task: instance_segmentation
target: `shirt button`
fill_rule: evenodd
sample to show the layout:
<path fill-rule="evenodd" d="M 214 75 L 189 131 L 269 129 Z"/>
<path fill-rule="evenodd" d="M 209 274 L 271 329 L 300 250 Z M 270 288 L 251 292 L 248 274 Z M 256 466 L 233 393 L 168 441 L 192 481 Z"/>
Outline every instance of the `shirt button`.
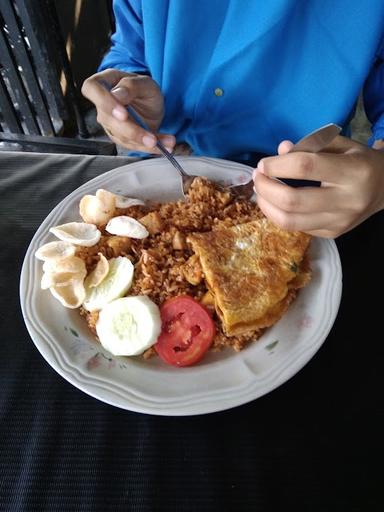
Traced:
<path fill-rule="evenodd" d="M 218 97 L 219 97 L 223 96 L 224 92 L 222 88 L 217 87 L 216 89 L 215 87 L 214 94 Z"/>

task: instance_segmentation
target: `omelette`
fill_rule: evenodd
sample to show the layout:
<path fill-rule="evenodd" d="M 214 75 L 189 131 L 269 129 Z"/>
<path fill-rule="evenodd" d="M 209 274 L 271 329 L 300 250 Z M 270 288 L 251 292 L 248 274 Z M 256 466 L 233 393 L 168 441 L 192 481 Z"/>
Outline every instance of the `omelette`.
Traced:
<path fill-rule="evenodd" d="M 298 289 L 306 285 L 311 275 L 307 255 L 307 251 L 312 236 L 299 232 L 289 232 L 281 229 L 262 216 L 262 218 L 230 227 L 220 227 L 215 230 L 203 233 L 196 233 L 189 235 L 188 240 L 199 259 L 207 287 L 213 297 L 216 312 L 221 320 L 224 332 L 229 336 L 240 335 L 263 329 L 272 325 L 279 320 L 295 297 Z"/>

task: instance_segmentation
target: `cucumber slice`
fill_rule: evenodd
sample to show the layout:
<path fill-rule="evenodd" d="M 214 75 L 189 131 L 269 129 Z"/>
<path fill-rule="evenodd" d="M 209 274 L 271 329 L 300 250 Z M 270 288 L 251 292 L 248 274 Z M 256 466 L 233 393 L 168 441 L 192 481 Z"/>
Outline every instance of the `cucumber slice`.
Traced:
<path fill-rule="evenodd" d="M 122 297 L 129 289 L 131 287 L 134 273 L 134 267 L 132 263 L 128 258 L 119 256 L 120 257 L 109 259 L 109 269 L 107 274 L 100 284 L 95 287 L 88 287 L 85 279 L 85 287 L 86 295 L 83 303 L 83 307 L 90 312 L 100 310 L 106 305 L 115 299 Z"/>
<path fill-rule="evenodd" d="M 141 354 L 155 343 L 161 331 L 161 320 L 158 306 L 146 296 L 138 296 L 124 297 L 113 301 L 108 304 L 99 312 L 99 316 L 96 325 L 96 331 L 102 346 L 112 354 L 118 356 L 131 356 Z"/>

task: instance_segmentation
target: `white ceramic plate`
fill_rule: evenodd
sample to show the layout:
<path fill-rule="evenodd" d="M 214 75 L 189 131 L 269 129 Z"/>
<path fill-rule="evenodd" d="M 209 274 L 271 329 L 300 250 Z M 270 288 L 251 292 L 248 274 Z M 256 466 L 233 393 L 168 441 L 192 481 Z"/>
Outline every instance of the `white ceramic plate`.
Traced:
<path fill-rule="evenodd" d="M 22 310 L 27 328 L 36 346 L 48 363 L 61 375 L 75 386 L 95 398 L 124 409 L 160 415 L 192 415 L 224 410 L 256 399 L 284 383 L 304 366 L 313 356 L 325 340 L 337 315 L 342 290 L 342 273 L 337 248 L 333 241 L 315 238 L 311 245 L 311 261 L 313 277 L 309 285 L 300 292 L 296 300 L 282 319 L 265 333 L 258 342 L 252 343 L 239 353 L 229 349 L 216 353 L 209 353 L 200 364 L 186 368 L 171 367 L 155 357 L 147 361 L 138 358 L 124 358 L 112 356 L 94 341 L 78 311 L 64 308 L 49 292 L 39 289 L 43 264 L 33 256 L 37 248 L 53 239 L 48 227 L 79 219 L 78 202 L 85 193 L 93 193 L 100 187 L 116 193 L 156 200 L 172 200 L 180 197 L 178 176 L 168 162 L 162 159 L 153 159 L 133 163 L 110 171 L 84 184 L 62 201 L 48 216 L 37 231 L 27 251 L 21 274 L 20 293 Z M 185 157 L 179 159 L 190 174 L 204 175 L 210 178 L 241 182 L 252 170 L 248 167 L 224 160 Z"/>

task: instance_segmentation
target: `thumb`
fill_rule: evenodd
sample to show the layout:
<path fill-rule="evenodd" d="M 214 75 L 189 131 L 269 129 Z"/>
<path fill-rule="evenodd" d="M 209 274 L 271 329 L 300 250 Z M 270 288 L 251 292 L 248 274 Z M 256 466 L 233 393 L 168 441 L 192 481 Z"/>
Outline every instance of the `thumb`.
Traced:
<path fill-rule="evenodd" d="M 361 143 L 344 136 L 339 135 L 322 151 L 330 153 L 345 153 L 350 150 L 356 149 L 360 149 L 364 147 Z"/>
<path fill-rule="evenodd" d="M 123 105 L 128 105 L 132 100 L 131 96 L 127 88 L 119 86 L 117 86 L 111 90 L 111 94 Z"/>
<path fill-rule="evenodd" d="M 294 144 L 290 141 L 289 140 L 285 140 L 281 142 L 278 147 L 278 154 L 281 155 L 287 154 L 292 148 Z"/>
<path fill-rule="evenodd" d="M 130 96 L 129 92 L 126 88 L 122 87 L 116 87 L 110 91 L 114 98 L 118 101 L 121 106 L 113 109 L 112 114 L 116 119 L 123 121 L 127 120 L 127 113 L 124 107 L 130 103 Z"/>

